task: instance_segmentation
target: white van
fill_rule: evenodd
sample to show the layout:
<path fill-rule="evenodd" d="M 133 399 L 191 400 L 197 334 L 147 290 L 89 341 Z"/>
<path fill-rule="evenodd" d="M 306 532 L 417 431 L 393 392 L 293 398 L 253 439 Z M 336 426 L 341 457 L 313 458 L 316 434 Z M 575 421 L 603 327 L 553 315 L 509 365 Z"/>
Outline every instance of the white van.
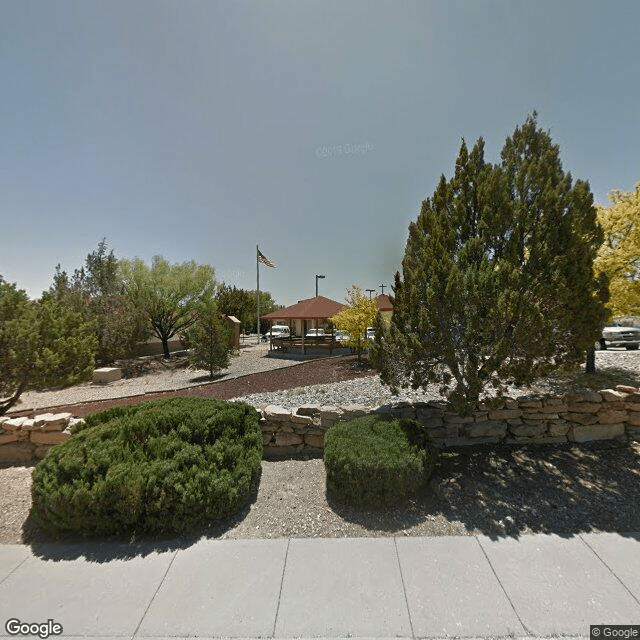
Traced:
<path fill-rule="evenodd" d="M 290 330 L 288 326 L 284 325 L 273 325 L 262 337 L 262 341 L 269 341 L 270 338 L 275 338 L 290 337 Z"/>

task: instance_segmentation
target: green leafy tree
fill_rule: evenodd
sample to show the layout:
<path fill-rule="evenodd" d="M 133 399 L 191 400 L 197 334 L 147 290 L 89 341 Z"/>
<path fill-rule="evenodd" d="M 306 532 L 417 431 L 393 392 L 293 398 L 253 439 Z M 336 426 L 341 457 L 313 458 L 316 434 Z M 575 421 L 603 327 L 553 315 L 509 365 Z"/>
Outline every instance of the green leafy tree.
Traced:
<path fill-rule="evenodd" d="M 211 302 L 215 293 L 216 285 L 213 267 L 206 265 L 198 265 L 192 261 L 173 265 L 160 256 L 155 256 L 150 267 L 139 259 L 131 261 L 124 260 L 120 262 L 120 272 L 123 279 L 125 289 L 133 302 L 145 315 L 153 333 L 161 340 L 165 357 L 170 358 L 168 342 L 174 335 L 187 332 L 197 319 L 197 310 L 204 304 Z"/>
<path fill-rule="evenodd" d="M 23 392 L 30 389 L 40 389 L 50 386 L 67 386 L 91 377 L 93 371 L 95 342 L 91 324 L 85 321 L 81 314 L 53 299 L 44 299 L 38 302 L 30 301 L 23 290 L 18 290 L 14 284 L 6 283 L 0 275 L 0 416 L 14 406 Z"/>
<path fill-rule="evenodd" d="M 219 308 L 222 313 L 236 317 L 241 323 L 241 330 L 246 333 L 255 331 L 257 313 L 256 304 L 256 294 L 255 290 L 247 290 L 228 285 L 223 283 L 216 293 L 216 299 Z M 278 306 L 273 299 L 270 293 L 260 291 L 260 314 L 263 315 L 276 310 Z M 261 321 L 261 330 L 267 330 L 269 325 L 268 321 L 264 321 L 264 326 Z"/>
<path fill-rule="evenodd" d="M 538 129 L 535 113 L 507 139 L 497 166 L 484 161 L 484 143 L 480 138 L 470 153 L 463 140 L 452 180 L 442 176 L 432 198 L 424 201 L 417 220 L 411 223 L 402 268 L 395 278 L 392 322 L 389 330 L 376 337 L 374 360 L 380 368 L 382 380 L 396 390 L 401 386 L 417 388 L 436 382 L 456 410 L 468 412 L 488 385 L 500 390 L 505 380 L 524 385 L 560 366 L 574 366 L 583 361 L 585 352 L 597 339 L 605 312 L 606 286 L 594 277 L 592 265 L 602 238 L 589 185 L 563 172 L 558 149 L 547 132 Z"/>
<path fill-rule="evenodd" d="M 367 328 L 373 325 L 377 312 L 377 306 L 375 300 L 368 299 L 359 287 L 353 285 L 351 289 L 347 290 L 346 299 L 348 306 L 330 319 L 339 329 L 345 330 L 349 333 L 350 337 L 346 344 L 357 351 L 358 361 L 361 361 L 361 351 L 369 346 L 370 341 L 366 339 L 365 334 Z"/>
<path fill-rule="evenodd" d="M 190 361 L 194 366 L 208 370 L 212 378 L 219 370 L 227 368 L 229 364 L 230 354 L 232 350 L 232 331 L 221 315 L 215 303 L 209 303 L 198 310 L 197 319 L 188 331 L 188 340 L 191 350 Z"/>
<path fill-rule="evenodd" d="M 150 334 L 147 321 L 141 310 L 137 308 L 132 298 L 125 293 L 123 280 L 119 272 L 118 261 L 112 250 L 108 252 L 106 240 L 102 239 L 96 250 L 87 255 L 85 266 L 75 270 L 71 278 L 57 266 L 53 285 L 45 296 L 52 297 L 72 307 L 93 324 L 97 339 L 96 360 L 104 365 L 128 354 L 137 343 L 147 340 Z"/>
<path fill-rule="evenodd" d="M 598 207 L 598 219 L 604 231 L 604 241 L 600 248 L 595 264 L 596 271 L 604 274 L 609 278 L 610 298 L 607 306 L 612 316 L 640 315 L 640 183 L 637 183 L 634 191 L 626 192 L 615 190 L 609 195 L 612 207 Z"/>

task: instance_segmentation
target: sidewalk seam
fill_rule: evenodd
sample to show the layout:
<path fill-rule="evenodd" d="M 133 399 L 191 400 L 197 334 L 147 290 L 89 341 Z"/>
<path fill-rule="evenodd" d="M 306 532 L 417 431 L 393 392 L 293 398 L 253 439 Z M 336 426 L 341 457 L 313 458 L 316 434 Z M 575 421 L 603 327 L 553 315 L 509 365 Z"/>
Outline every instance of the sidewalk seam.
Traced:
<path fill-rule="evenodd" d="M 602 563 L 609 571 L 618 581 L 629 594 L 638 605 L 640 605 L 640 601 L 638 599 L 622 580 L 603 559 L 599 555 L 583 537 L 579 533 L 578 536 L 581 540 L 587 547 Z"/>
<path fill-rule="evenodd" d="M 485 550 L 477 536 L 474 536 L 493 573 L 508 601 L 511 606 L 513 611 L 525 632 L 526 636 L 533 636 L 534 634 L 525 626 L 510 597 L 495 570 Z"/>
<path fill-rule="evenodd" d="M 5 581 L 23 565 L 30 557 L 28 554 L 21 562 L 17 565 L 1 580 L 0 579 L 0 584 L 1 584 Z"/>
<path fill-rule="evenodd" d="M 411 637 L 415 639 L 415 633 L 414 629 L 409 605 L 407 595 L 405 583 L 398 551 L 397 544 L 397 539 L 395 536 L 393 537 L 395 552 L 399 570 L 404 597 L 410 626 L 411 633 Z"/>
<path fill-rule="evenodd" d="M 168 573 L 171 568 L 174 561 L 177 556 L 179 551 L 176 551 L 173 556 L 164 574 L 152 596 L 135 629 L 131 639 L 135 638 L 143 621 L 145 618 L 157 594 L 165 580 Z"/>
<path fill-rule="evenodd" d="M 280 589 L 279 590 L 277 603 L 276 612 L 274 619 L 273 629 L 271 637 L 275 637 L 275 632 L 278 618 L 282 592 L 286 567 L 288 558 L 288 554 L 291 538 L 288 538 L 287 541 L 287 548 L 286 548 L 281 579 Z"/>

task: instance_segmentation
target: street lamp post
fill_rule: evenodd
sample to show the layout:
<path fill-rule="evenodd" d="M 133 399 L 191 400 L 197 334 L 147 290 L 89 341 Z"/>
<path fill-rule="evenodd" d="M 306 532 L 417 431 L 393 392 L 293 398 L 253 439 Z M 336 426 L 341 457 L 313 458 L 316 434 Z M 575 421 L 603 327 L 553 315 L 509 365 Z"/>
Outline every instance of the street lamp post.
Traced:
<path fill-rule="evenodd" d="M 316 289 L 315 294 L 316 292 L 316 297 L 318 297 L 318 279 L 324 279 L 326 275 L 315 275 L 315 281 Z M 318 320 L 316 319 L 315 325 L 316 331 L 316 340 L 317 338 Z"/>
<path fill-rule="evenodd" d="M 317 298 L 318 296 L 318 279 L 324 279 L 325 277 L 325 275 L 315 275 L 316 280 L 315 281 L 315 294 Z"/>
<path fill-rule="evenodd" d="M 376 291 L 375 289 L 366 289 L 366 292 L 368 292 L 370 297 L 371 300 L 372 298 L 372 293 Z"/>

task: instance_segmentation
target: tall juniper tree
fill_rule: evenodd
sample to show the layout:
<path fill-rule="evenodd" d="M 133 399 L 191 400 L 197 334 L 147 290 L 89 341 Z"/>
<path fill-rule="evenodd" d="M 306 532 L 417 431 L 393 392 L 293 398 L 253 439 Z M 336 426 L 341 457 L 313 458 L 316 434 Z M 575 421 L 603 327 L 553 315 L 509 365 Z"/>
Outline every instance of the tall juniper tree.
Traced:
<path fill-rule="evenodd" d="M 68 386 L 91 377 L 94 365 L 93 353 L 96 345 L 92 324 L 69 306 L 51 298 L 45 298 L 36 302 L 29 300 L 25 292 L 0 277 L 0 416 L 11 409 L 19 400 L 21 394 L 28 389 L 42 389 L 52 386 Z"/>
<path fill-rule="evenodd" d="M 523 385 L 559 366 L 577 365 L 597 338 L 604 315 L 605 284 L 594 277 L 592 262 L 602 241 L 589 184 L 563 172 L 557 145 L 538 127 L 535 113 L 506 140 L 499 165 L 485 162 L 482 138 L 470 149 L 462 142 L 453 178 L 442 177 L 432 197 L 424 201 L 417 220 L 411 223 L 401 273 L 395 274 L 393 319 L 388 329 L 378 320 L 372 359 L 380 369 L 382 381 L 397 389 L 402 386 L 420 387 L 437 382 L 455 410 L 468 412 L 488 384 L 499 389 L 506 380 Z"/>
<path fill-rule="evenodd" d="M 107 364 L 128 354 L 138 342 L 146 341 L 150 334 L 142 311 L 136 307 L 130 296 L 125 294 L 123 282 L 118 270 L 118 260 L 115 256 L 113 250 L 107 251 L 106 238 L 98 244 L 97 249 L 88 254 L 84 266 L 75 270 L 71 277 L 57 265 L 52 287 L 43 295 L 47 299 L 54 299 L 78 312 L 93 325 L 97 340 L 96 359 L 100 364 Z"/>

